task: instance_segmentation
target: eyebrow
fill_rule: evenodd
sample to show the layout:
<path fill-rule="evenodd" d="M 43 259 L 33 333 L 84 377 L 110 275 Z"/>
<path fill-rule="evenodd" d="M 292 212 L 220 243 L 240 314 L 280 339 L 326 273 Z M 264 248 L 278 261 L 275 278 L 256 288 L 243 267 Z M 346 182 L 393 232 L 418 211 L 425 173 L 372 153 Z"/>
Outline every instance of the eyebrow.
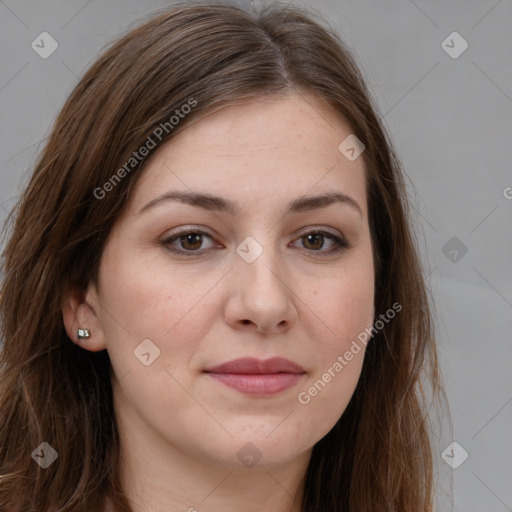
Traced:
<path fill-rule="evenodd" d="M 201 208 L 211 211 L 224 212 L 234 215 L 239 214 L 240 208 L 237 202 L 220 197 L 205 193 L 193 192 L 170 191 L 155 198 L 142 207 L 138 214 L 140 214 L 152 208 L 158 204 L 169 201 L 175 201 Z M 327 207 L 336 203 L 346 205 L 357 211 L 362 218 L 363 216 L 362 210 L 359 205 L 353 198 L 346 194 L 337 192 L 332 192 L 314 196 L 303 196 L 296 199 L 289 204 L 285 214 L 299 213 Z"/>

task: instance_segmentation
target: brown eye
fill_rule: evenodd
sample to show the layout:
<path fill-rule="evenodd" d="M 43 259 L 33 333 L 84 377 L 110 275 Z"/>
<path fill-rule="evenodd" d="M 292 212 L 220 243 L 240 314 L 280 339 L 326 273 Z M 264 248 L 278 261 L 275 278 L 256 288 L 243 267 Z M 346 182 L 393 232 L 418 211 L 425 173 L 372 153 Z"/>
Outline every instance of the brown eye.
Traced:
<path fill-rule="evenodd" d="M 200 248 L 202 244 L 202 234 L 198 233 L 189 233 L 178 237 L 182 247 L 187 250 L 196 250 Z"/>
<path fill-rule="evenodd" d="M 303 243 L 304 246 L 309 249 L 317 250 L 322 248 L 324 244 L 324 239 L 323 235 L 319 234 L 309 234 L 302 237 Z"/>
<path fill-rule="evenodd" d="M 204 252 L 203 249 L 209 249 L 213 247 L 213 237 L 204 231 L 198 230 L 188 230 L 170 236 L 160 242 L 166 249 L 175 254 L 189 256 L 200 255 Z M 210 239 L 210 245 L 204 248 L 204 242 Z"/>
<path fill-rule="evenodd" d="M 350 247 L 350 244 L 344 240 L 344 239 L 329 232 L 323 231 L 315 231 L 302 235 L 299 239 L 302 243 L 302 247 L 313 253 L 318 253 L 319 256 L 327 255 L 339 252 Z M 326 250 L 324 250 L 326 245 L 326 240 L 328 240 Z"/>

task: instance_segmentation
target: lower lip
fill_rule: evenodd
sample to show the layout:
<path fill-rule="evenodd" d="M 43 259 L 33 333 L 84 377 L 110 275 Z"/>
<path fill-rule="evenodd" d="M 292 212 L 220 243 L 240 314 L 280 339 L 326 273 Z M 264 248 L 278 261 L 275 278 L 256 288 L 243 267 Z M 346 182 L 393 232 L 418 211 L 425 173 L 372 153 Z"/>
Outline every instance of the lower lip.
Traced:
<path fill-rule="evenodd" d="M 265 396 L 274 395 L 291 388 L 297 384 L 304 374 L 286 373 L 262 374 L 240 374 L 218 373 L 208 373 L 209 376 L 236 390 L 246 394 Z"/>

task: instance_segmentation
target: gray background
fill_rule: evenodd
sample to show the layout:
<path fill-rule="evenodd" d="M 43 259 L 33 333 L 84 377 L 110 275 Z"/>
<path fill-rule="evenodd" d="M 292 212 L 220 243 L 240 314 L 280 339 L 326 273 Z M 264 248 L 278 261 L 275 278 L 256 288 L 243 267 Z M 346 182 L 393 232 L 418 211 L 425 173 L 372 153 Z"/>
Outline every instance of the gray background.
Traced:
<path fill-rule="evenodd" d="M 512 378 L 511 374 L 512 292 L 512 187 L 512 95 L 512 0 L 430 2 L 417 0 L 370 1 L 312 0 L 300 3 L 324 15 L 352 49 L 374 95 L 410 179 L 410 189 L 421 226 L 420 244 L 434 302 L 440 355 L 453 421 L 453 434 L 446 433 L 437 439 L 436 461 L 439 483 L 449 492 L 449 480 L 453 475 L 453 510 L 463 512 L 512 512 Z M 42 1 L 0 0 L 0 44 L 2 59 L 0 70 L 0 221 L 4 220 L 26 180 L 57 112 L 76 83 L 108 41 L 168 3 L 155 0 L 48 0 Z M 455 470 L 447 465 L 440 454 L 453 439 L 469 453 L 468 459 Z M 48 31 L 60 46 L 48 59 L 42 59 L 30 46 L 42 31 Z M 451 58 L 441 43 L 456 30 L 470 45 L 458 58 Z M 460 41 L 448 39 L 445 44 L 460 49 Z M 446 501 L 441 510 L 451 510 Z M 452 456 L 461 457 L 457 447 Z"/>

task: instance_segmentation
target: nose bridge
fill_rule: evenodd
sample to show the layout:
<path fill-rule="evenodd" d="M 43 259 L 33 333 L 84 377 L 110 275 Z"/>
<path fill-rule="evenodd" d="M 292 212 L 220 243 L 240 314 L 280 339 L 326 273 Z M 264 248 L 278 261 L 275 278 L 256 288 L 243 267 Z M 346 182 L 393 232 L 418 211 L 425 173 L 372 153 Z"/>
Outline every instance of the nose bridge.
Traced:
<path fill-rule="evenodd" d="M 253 294 L 259 294 L 264 296 L 270 294 L 287 295 L 287 288 L 284 284 L 284 275 L 285 270 L 279 259 L 279 255 L 270 241 L 272 237 L 264 235 L 259 235 L 260 240 L 266 236 L 265 246 L 250 235 L 240 243 L 236 250 L 239 258 L 236 263 L 238 277 L 247 285 L 253 288 Z"/>

